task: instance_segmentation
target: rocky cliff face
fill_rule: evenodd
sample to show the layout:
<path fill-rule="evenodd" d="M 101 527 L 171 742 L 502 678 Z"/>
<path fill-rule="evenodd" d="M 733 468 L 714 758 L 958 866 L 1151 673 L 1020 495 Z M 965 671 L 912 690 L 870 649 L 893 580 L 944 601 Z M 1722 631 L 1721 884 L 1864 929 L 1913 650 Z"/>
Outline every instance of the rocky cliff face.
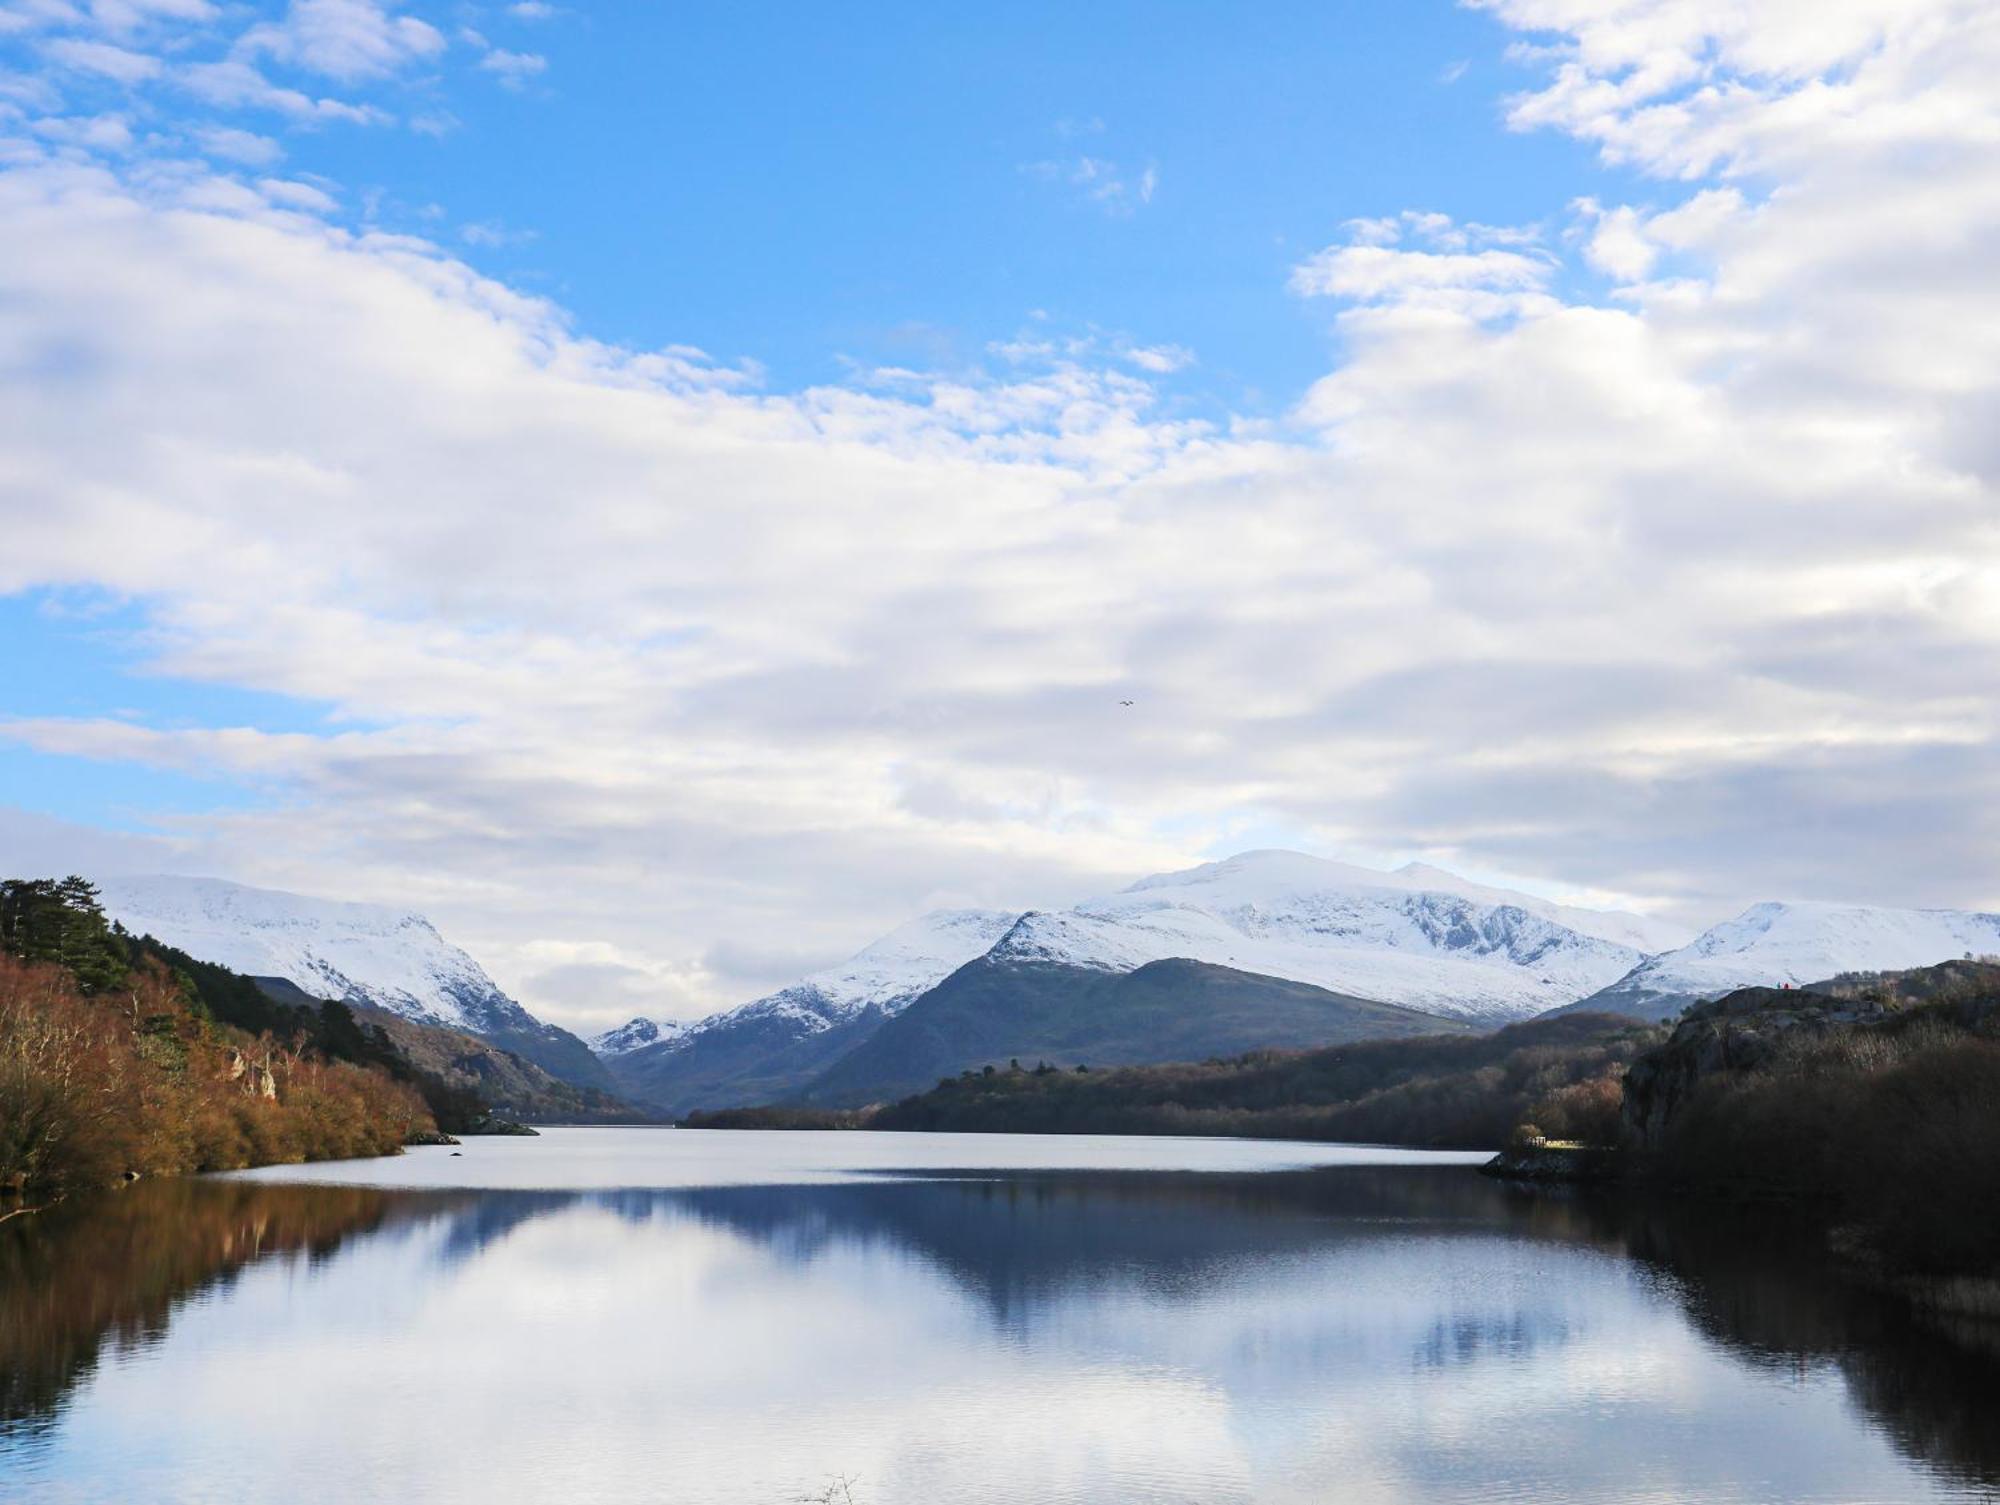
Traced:
<path fill-rule="evenodd" d="M 1629 1140 L 1642 1148 L 1656 1150 L 1664 1144 L 1669 1126 L 1703 1084 L 1723 1074 L 1766 1068 L 1789 1050 L 1840 1031 L 1880 1025 L 1899 1009 L 1894 1001 L 1882 997 L 1840 996 L 1814 989 L 1753 987 L 1689 1009 L 1666 1043 L 1636 1060 L 1625 1076 L 1623 1118 Z"/>

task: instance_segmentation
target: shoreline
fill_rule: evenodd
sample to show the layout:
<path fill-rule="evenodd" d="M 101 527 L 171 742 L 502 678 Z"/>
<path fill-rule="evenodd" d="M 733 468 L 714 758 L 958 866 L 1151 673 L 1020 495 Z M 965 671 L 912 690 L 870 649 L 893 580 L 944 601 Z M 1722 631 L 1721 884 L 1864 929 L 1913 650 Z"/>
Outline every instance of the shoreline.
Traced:
<path fill-rule="evenodd" d="M 1720 1202 L 1739 1209 L 1775 1210 L 1798 1205 L 1805 1197 L 1727 1183 L 1709 1186 L 1666 1182 L 1644 1159 L 1624 1150 L 1562 1143 L 1547 1143 L 1506 1148 L 1477 1168 L 1481 1175 L 1536 1190 L 1564 1187 L 1632 1194 L 1675 1206 Z M 1862 1286 L 1902 1301 L 1914 1310 L 1940 1322 L 1973 1324 L 1967 1338 L 2000 1346 L 2000 1271 L 1921 1272 L 1895 1269 L 1851 1227 L 1825 1221 L 1815 1245 L 1830 1267 Z"/>

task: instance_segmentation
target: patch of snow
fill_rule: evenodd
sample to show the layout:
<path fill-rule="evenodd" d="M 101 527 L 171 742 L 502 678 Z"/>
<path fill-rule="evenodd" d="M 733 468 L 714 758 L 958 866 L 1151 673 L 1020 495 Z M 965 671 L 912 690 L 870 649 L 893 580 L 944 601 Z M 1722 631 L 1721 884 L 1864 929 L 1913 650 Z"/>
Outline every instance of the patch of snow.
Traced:
<path fill-rule="evenodd" d="M 1684 944 L 1689 939 L 1686 927 L 1651 917 L 1620 911 L 1607 911 L 1559 903 L 1534 896 L 1472 882 L 1435 866 L 1412 862 L 1384 875 L 1411 889 L 1448 893 L 1494 905 L 1512 905 L 1581 934 L 1629 947 L 1647 955 L 1657 954 Z"/>

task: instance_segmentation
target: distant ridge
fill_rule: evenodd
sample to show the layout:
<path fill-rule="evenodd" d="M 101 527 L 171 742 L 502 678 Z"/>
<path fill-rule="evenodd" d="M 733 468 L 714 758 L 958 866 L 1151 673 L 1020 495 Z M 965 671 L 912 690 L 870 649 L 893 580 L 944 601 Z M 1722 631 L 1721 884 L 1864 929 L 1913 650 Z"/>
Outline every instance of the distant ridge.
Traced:
<path fill-rule="evenodd" d="M 1558 1012 L 1609 1012 L 1649 1019 L 1671 1018 L 1692 1002 L 1711 1000 L 1741 987 L 1804 985 L 1845 972 L 1898 970 L 2000 952 L 2000 914 L 1955 910 L 1923 910 L 1801 901 L 1759 903 L 1703 933 L 1688 945 L 1642 962 L 1624 977 Z"/>
<path fill-rule="evenodd" d="M 928 913 L 890 932 L 841 965 L 819 971 L 780 991 L 704 1019 L 670 1036 L 627 1050 L 601 1053 L 622 1094 L 667 1113 L 680 1114 L 697 1107 L 771 1101 L 797 1091 L 913 1000 L 961 965 L 984 952 L 1015 920 L 1010 913 L 982 910 L 953 910 Z"/>
<path fill-rule="evenodd" d="M 593 1053 L 601 1058 L 620 1056 L 648 1046 L 675 1039 L 685 1033 L 687 1026 L 677 1021 L 659 1021 L 641 1016 L 590 1038 L 586 1042 Z"/>
<path fill-rule="evenodd" d="M 1471 1031 L 1460 1021 L 1182 958 L 1154 961 L 1120 974 L 1044 962 L 1022 965 L 999 957 L 997 951 L 966 965 L 880 1029 L 812 1084 L 803 1096 L 817 1105 L 852 1106 L 904 1097 L 963 1070 L 1007 1066 L 1012 1061 L 1100 1067 L 1200 1060 L 1253 1050 L 1320 1047 L 1352 1041 Z"/>
<path fill-rule="evenodd" d="M 606 1091 L 613 1086 L 607 1071 L 577 1036 L 537 1018 L 499 988 L 470 955 L 450 943 L 420 914 L 380 905 L 323 899 L 203 877 L 155 875 L 101 879 L 99 885 L 104 912 L 137 934 L 151 934 L 189 954 L 251 977 L 283 979 L 311 997 L 362 1003 L 417 1022 L 474 1034 L 512 1051 L 565 1081 Z"/>

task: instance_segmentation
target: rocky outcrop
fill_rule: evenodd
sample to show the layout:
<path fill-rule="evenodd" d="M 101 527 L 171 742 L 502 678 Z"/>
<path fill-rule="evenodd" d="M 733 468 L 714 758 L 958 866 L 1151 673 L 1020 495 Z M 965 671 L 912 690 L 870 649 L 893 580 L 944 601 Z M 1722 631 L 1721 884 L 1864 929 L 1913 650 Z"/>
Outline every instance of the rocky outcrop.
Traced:
<path fill-rule="evenodd" d="M 1663 1145 L 1670 1126 L 1701 1085 L 1723 1074 L 1759 1070 L 1807 1042 L 1847 1030 L 1879 1026 L 1900 1010 L 1897 1001 L 1880 996 L 1840 996 L 1816 989 L 1752 987 L 1690 1008 L 1666 1043 L 1634 1061 L 1624 1078 L 1623 1122 L 1629 1144 L 1655 1151 Z"/>
<path fill-rule="evenodd" d="M 608 1093 L 558 1078 L 527 1059 L 483 1037 L 417 1022 L 367 1005 L 353 1005 L 354 1018 L 365 1027 L 379 1027 L 405 1062 L 450 1087 L 472 1094 L 489 1110 L 498 1110 L 499 1117 L 550 1122 L 645 1122 L 652 1116 Z"/>
<path fill-rule="evenodd" d="M 228 1080 L 240 1083 L 246 1094 L 271 1101 L 277 1099 L 277 1083 L 267 1052 L 262 1060 L 254 1061 L 239 1049 L 231 1048 L 228 1053 Z"/>

